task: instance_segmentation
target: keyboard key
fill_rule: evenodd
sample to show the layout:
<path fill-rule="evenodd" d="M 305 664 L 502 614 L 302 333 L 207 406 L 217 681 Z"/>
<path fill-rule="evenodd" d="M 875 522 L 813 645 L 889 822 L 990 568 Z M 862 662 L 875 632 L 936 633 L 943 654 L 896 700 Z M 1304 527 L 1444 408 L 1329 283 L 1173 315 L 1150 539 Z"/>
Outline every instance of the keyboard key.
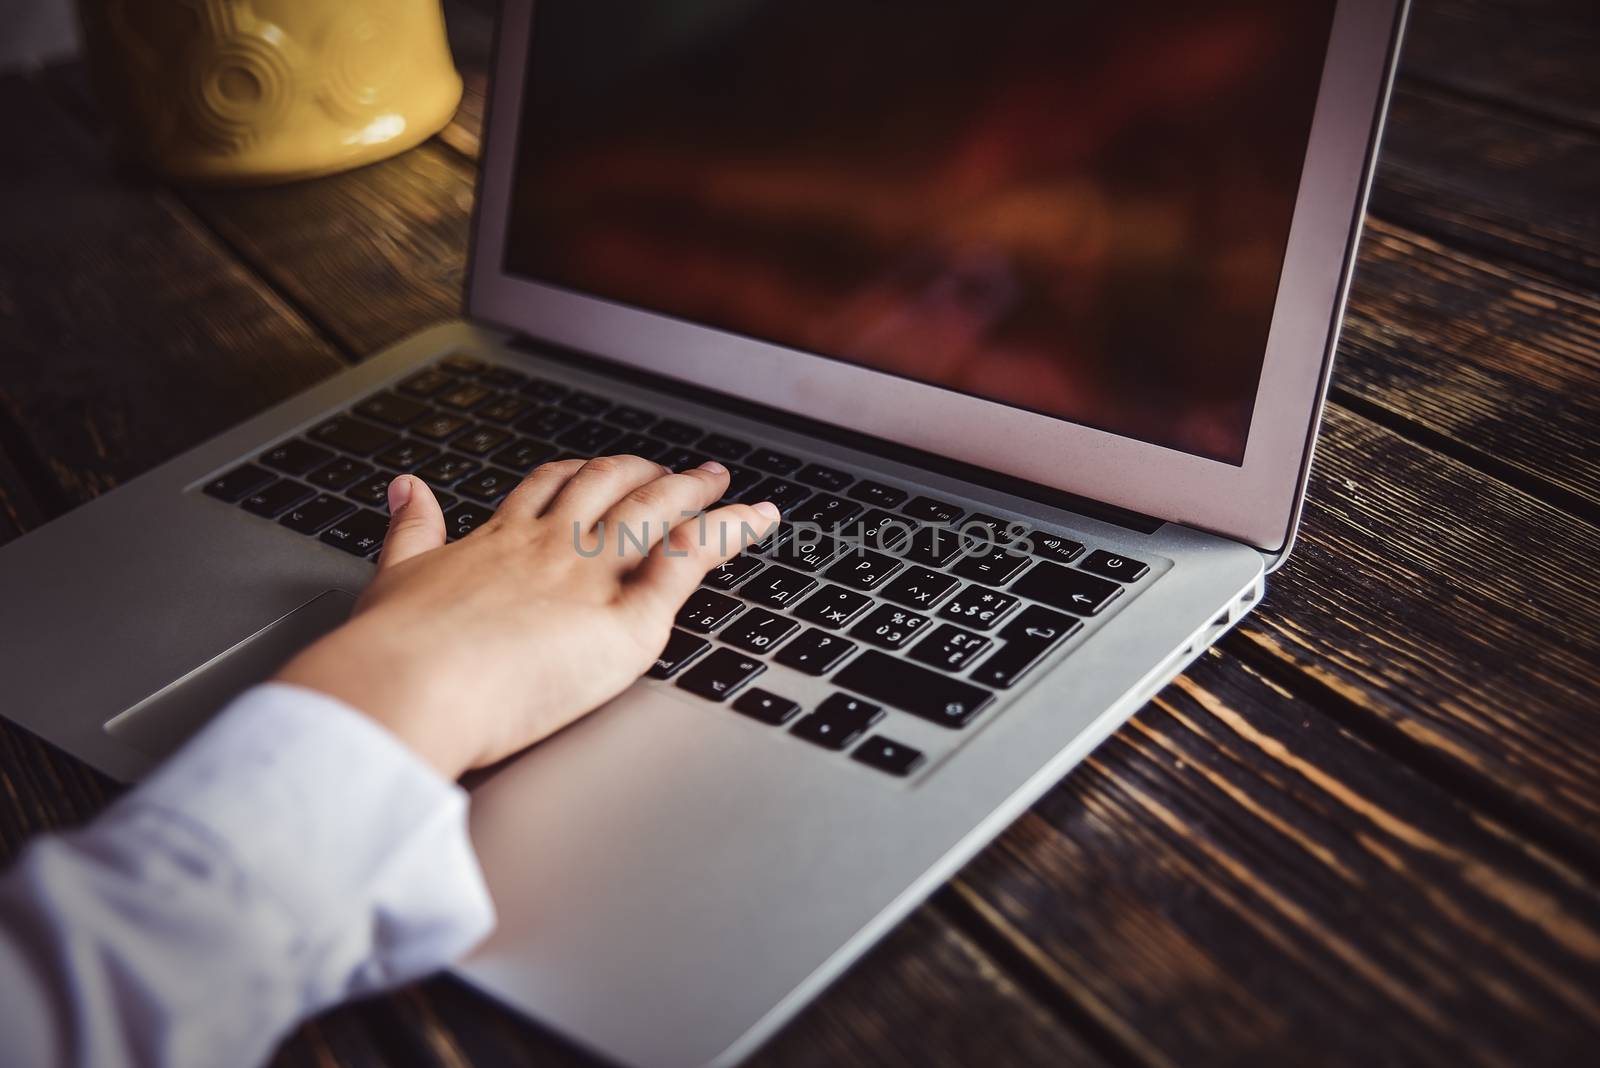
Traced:
<path fill-rule="evenodd" d="M 559 450 L 551 444 L 523 437 L 496 454 L 490 459 L 493 464 L 525 476 L 538 466 L 556 455 Z"/>
<path fill-rule="evenodd" d="M 416 397 L 429 398 L 455 385 L 458 379 L 436 368 L 429 368 L 413 375 L 402 381 L 397 388 L 401 391 Z"/>
<path fill-rule="evenodd" d="M 315 493 L 309 487 L 288 479 L 282 479 L 245 497 L 240 503 L 245 510 L 265 518 L 276 518 L 290 508 L 312 497 Z"/>
<path fill-rule="evenodd" d="M 964 510 L 953 504 L 924 496 L 917 496 L 901 510 L 913 518 L 937 524 L 954 524 L 964 514 Z"/>
<path fill-rule="evenodd" d="M 1096 615 L 1124 591 L 1122 586 L 1075 569 L 1040 561 L 1010 588 L 1011 593 L 1083 616 Z"/>
<path fill-rule="evenodd" d="M 476 461 L 449 454 L 443 454 L 420 468 L 415 474 L 421 478 L 432 488 L 437 490 L 447 488 L 462 479 L 478 471 L 483 465 Z"/>
<path fill-rule="evenodd" d="M 582 421 L 580 415 L 558 408 L 549 407 L 539 409 L 515 423 L 515 430 L 533 437 L 549 440 Z"/>
<path fill-rule="evenodd" d="M 940 608 L 937 614 L 941 617 L 980 630 L 989 630 L 1018 603 L 1016 597 L 978 585 L 968 585 Z"/>
<path fill-rule="evenodd" d="M 561 402 L 563 406 L 571 410 L 587 416 L 599 415 L 611 407 L 611 402 L 602 397 L 583 391 L 573 390 Z"/>
<path fill-rule="evenodd" d="M 381 549 L 388 529 L 388 521 L 386 517 L 374 511 L 363 509 L 336 522 L 321 534 L 320 541 L 358 556 L 368 556 Z"/>
<path fill-rule="evenodd" d="M 747 494 L 745 499 L 750 503 L 770 501 L 784 513 L 791 511 L 811 496 L 811 491 L 806 487 L 778 477 L 768 477 Z"/>
<path fill-rule="evenodd" d="M 452 541 L 465 537 L 493 516 L 492 510 L 478 505 L 462 502 L 448 509 L 445 514 L 447 538 Z"/>
<path fill-rule="evenodd" d="M 703 432 L 698 428 L 682 422 L 670 419 L 664 419 L 657 422 L 652 429 L 652 435 L 671 444 L 680 445 L 687 445 L 701 437 Z"/>
<path fill-rule="evenodd" d="M 537 378 L 531 378 L 522 387 L 522 391 L 540 404 L 556 404 L 568 393 L 567 387 L 548 380 Z"/>
<path fill-rule="evenodd" d="M 450 448 L 474 457 L 482 457 L 504 445 L 512 439 L 511 433 L 494 427 L 476 426 L 451 441 Z"/>
<path fill-rule="evenodd" d="M 244 464 L 211 481 L 203 486 L 203 493 L 228 503 L 236 503 L 248 495 L 274 481 L 276 477 L 272 472 L 252 464 Z"/>
<path fill-rule="evenodd" d="M 532 408 L 532 402 L 525 398 L 516 394 L 506 393 L 498 396 L 477 410 L 475 414 L 478 418 L 499 424 L 509 424 L 520 418 Z"/>
<path fill-rule="evenodd" d="M 961 530 L 970 543 L 987 548 L 1008 547 L 1014 544 L 1029 532 L 1030 528 L 1018 521 L 1008 520 L 982 513 L 973 513 L 960 522 Z"/>
<path fill-rule="evenodd" d="M 835 491 L 842 490 L 854 481 L 854 476 L 839 470 L 813 463 L 803 467 L 796 477 L 800 480 L 824 490 Z"/>
<path fill-rule="evenodd" d="M 825 531 L 832 531 L 840 528 L 863 511 L 861 504 L 827 493 L 814 494 L 788 517 L 791 524 L 812 526 Z"/>
<path fill-rule="evenodd" d="M 336 497 L 326 494 L 319 494 L 310 501 L 297 505 L 282 516 L 278 521 L 283 525 L 302 534 L 315 535 L 339 519 L 355 510 L 352 505 Z"/>
<path fill-rule="evenodd" d="M 557 445 L 582 455 L 599 456 L 608 444 L 620 436 L 621 432 L 618 428 L 595 420 L 588 420 L 564 432 L 554 440 Z"/>
<path fill-rule="evenodd" d="M 1030 538 L 1032 554 L 1040 557 L 1062 563 L 1068 563 L 1077 558 L 1085 549 L 1081 543 L 1060 536 L 1035 532 Z"/>
<path fill-rule="evenodd" d="M 321 465 L 333 457 L 334 453 L 330 450 L 300 439 L 292 439 L 276 446 L 261 455 L 259 459 L 262 464 L 288 475 L 301 475 Z"/>
<path fill-rule="evenodd" d="M 469 478 L 463 480 L 456 485 L 456 491 L 463 496 L 482 503 L 493 503 L 512 491 L 522 480 L 521 476 L 493 468 L 489 468 Z"/>
<path fill-rule="evenodd" d="M 792 530 L 790 535 L 782 540 L 778 548 L 771 553 L 771 560 L 808 572 L 816 572 L 837 556 L 842 549 L 841 544 L 833 538 L 810 531 Z"/>
<path fill-rule="evenodd" d="M 711 569 L 702 581 L 705 586 L 724 591 L 731 590 L 747 579 L 762 567 L 762 561 L 753 557 L 741 554 Z"/>
<path fill-rule="evenodd" d="M 387 510 L 387 491 L 393 476 L 385 472 L 377 473 L 346 489 L 345 495 L 363 505 Z"/>
<path fill-rule="evenodd" d="M 320 468 L 307 477 L 308 481 L 319 488 L 331 490 L 339 490 L 373 473 L 374 469 L 370 466 L 359 461 L 341 457 Z"/>
<path fill-rule="evenodd" d="M 668 450 L 666 445 L 642 433 L 628 432 L 613 441 L 610 447 L 611 453 L 619 455 L 635 455 L 648 460 L 656 460 Z"/>
<path fill-rule="evenodd" d="M 882 605 L 851 629 L 851 635 L 876 646 L 889 649 L 896 649 L 905 646 L 931 622 L 927 618 L 893 605 Z"/>
<path fill-rule="evenodd" d="M 729 486 L 722 499 L 728 501 L 739 500 L 765 478 L 764 473 L 751 468 L 729 463 L 724 465 L 729 473 Z"/>
<path fill-rule="evenodd" d="M 657 679 L 668 679 L 712 646 L 706 640 L 673 627 L 667 644 L 647 673 L 649 677 Z"/>
<path fill-rule="evenodd" d="M 885 715 L 880 706 L 842 694 L 832 694 L 819 705 L 816 711 L 802 719 L 791 731 L 794 735 L 831 750 L 843 750 L 849 746 Z"/>
<path fill-rule="evenodd" d="M 1059 644 L 1082 626 L 1080 621 L 1038 606 L 1029 606 L 1000 633 L 1005 643 L 973 671 L 972 678 L 985 686 L 1008 688 L 1014 685 Z"/>
<path fill-rule="evenodd" d="M 903 777 L 916 770 L 924 761 L 924 756 L 920 751 L 881 735 L 873 735 L 851 753 L 852 759 L 892 775 Z"/>
<path fill-rule="evenodd" d="M 781 475 L 790 475 L 802 466 L 802 461 L 798 458 L 766 448 L 758 448 L 745 457 L 745 461 L 751 465 L 769 473 Z"/>
<path fill-rule="evenodd" d="M 462 383 L 434 397 L 435 402 L 445 407 L 462 411 L 469 411 L 484 403 L 494 395 L 492 390 L 487 386 L 475 383 Z"/>
<path fill-rule="evenodd" d="M 816 585 L 816 581 L 810 577 L 786 567 L 774 564 L 770 566 L 741 588 L 740 594 L 745 598 L 765 606 L 780 609 L 796 601 Z"/>
<path fill-rule="evenodd" d="M 490 366 L 483 371 L 480 376 L 483 380 L 495 386 L 506 389 L 520 389 L 524 387 L 529 377 L 520 372 L 501 366 Z"/>
<path fill-rule="evenodd" d="M 864 590 L 874 589 L 883 584 L 900 566 L 899 561 L 889 555 L 866 549 L 857 549 L 846 553 L 825 572 L 827 578 Z"/>
<path fill-rule="evenodd" d="M 1101 550 L 1094 550 L 1079 566 L 1083 569 L 1119 582 L 1133 582 L 1144 576 L 1150 568 L 1143 562 Z"/>
<path fill-rule="evenodd" d="M 912 566 L 898 576 L 881 594 L 884 599 L 903 605 L 925 611 L 929 609 L 960 584 L 956 578 L 918 566 Z"/>
<path fill-rule="evenodd" d="M 462 416 L 439 412 L 422 420 L 410 427 L 411 433 L 435 441 L 447 440 L 471 425 L 471 421 Z"/>
<path fill-rule="evenodd" d="M 487 369 L 487 365 L 482 360 L 463 354 L 458 353 L 447 356 L 440 361 L 440 366 L 462 374 L 475 375 Z"/>
<path fill-rule="evenodd" d="M 697 448 L 713 457 L 723 460 L 738 460 L 751 450 L 751 444 L 729 436 L 713 432 L 701 438 L 697 443 Z"/>
<path fill-rule="evenodd" d="M 828 584 L 794 608 L 794 614 L 803 619 L 833 629 L 840 628 L 873 603 L 871 597 L 838 585 Z"/>
<path fill-rule="evenodd" d="M 404 440 L 378 454 L 375 458 L 379 464 L 396 472 L 409 472 L 439 454 L 440 450 L 434 446 L 413 440 Z"/>
<path fill-rule="evenodd" d="M 752 688 L 737 699 L 732 706 L 735 710 L 761 722 L 773 726 L 780 726 L 786 723 L 801 710 L 797 702 L 776 695 L 758 688 Z"/>
<path fill-rule="evenodd" d="M 677 613 L 676 622 L 678 626 L 701 633 L 709 633 L 725 623 L 734 616 L 744 607 L 740 601 L 708 589 L 701 588 L 693 592 Z"/>
<path fill-rule="evenodd" d="M 676 685 L 693 693 L 714 701 L 721 701 L 766 670 L 766 665 L 758 659 L 732 649 L 718 648 L 682 675 Z"/>
<path fill-rule="evenodd" d="M 636 431 L 644 429 L 656 421 L 656 416 L 649 412 L 635 407 L 620 405 L 614 407 L 604 415 L 606 420 L 620 427 Z"/>
<path fill-rule="evenodd" d="M 945 671 L 959 672 L 990 647 L 992 639 L 949 624 L 943 624 L 934 632 L 911 649 L 908 655 L 913 659 Z"/>
<path fill-rule="evenodd" d="M 1023 640 L 1041 642 L 1052 645 L 1070 636 L 1082 627 L 1082 623 L 1077 619 L 1040 606 L 1029 606 L 1001 630 L 1000 637 L 1007 642 Z"/>
<path fill-rule="evenodd" d="M 1002 585 L 1009 581 L 1031 562 L 1031 558 L 1002 548 L 994 548 L 989 550 L 970 553 L 955 563 L 951 569 L 956 575 L 974 582 L 992 586 Z"/>
<path fill-rule="evenodd" d="M 673 471 L 682 471 L 694 468 L 710 459 L 707 455 L 698 450 L 680 446 L 670 447 L 654 458 L 656 462 Z"/>
<path fill-rule="evenodd" d="M 760 608 L 751 608 L 720 634 L 720 639 L 727 644 L 758 654 L 769 652 L 800 628 L 800 624 L 795 621 Z"/>
<path fill-rule="evenodd" d="M 357 455 L 366 456 L 386 448 L 397 440 L 397 436 L 390 431 L 350 417 L 337 417 L 322 424 L 310 432 L 309 436 L 318 442 Z"/>
<path fill-rule="evenodd" d="M 833 677 L 834 684 L 893 707 L 950 728 L 964 727 L 994 699 L 992 692 L 942 673 L 875 650 L 866 650 Z"/>
<path fill-rule="evenodd" d="M 866 504 L 885 509 L 897 507 L 908 498 L 908 493 L 901 489 L 870 480 L 863 480 L 856 483 L 849 491 L 849 496 Z"/>
<path fill-rule="evenodd" d="M 962 539 L 956 531 L 947 527 L 925 526 L 917 529 L 911 538 L 899 552 L 909 561 L 933 568 L 941 568 L 947 565 L 963 551 Z"/>
<path fill-rule="evenodd" d="M 844 537 L 866 548 L 888 551 L 895 550 L 910 537 L 917 525 L 908 519 L 880 509 L 871 509 L 845 526 L 842 531 Z"/>
<path fill-rule="evenodd" d="M 802 635 L 787 644 L 774 658 L 777 663 L 813 676 L 825 675 L 857 648 L 856 644 L 836 635 L 814 628 L 808 628 Z"/>
<path fill-rule="evenodd" d="M 396 428 L 406 427 L 432 410 L 421 401 L 392 393 L 380 393 L 363 401 L 354 408 L 355 413 L 372 421 Z"/>

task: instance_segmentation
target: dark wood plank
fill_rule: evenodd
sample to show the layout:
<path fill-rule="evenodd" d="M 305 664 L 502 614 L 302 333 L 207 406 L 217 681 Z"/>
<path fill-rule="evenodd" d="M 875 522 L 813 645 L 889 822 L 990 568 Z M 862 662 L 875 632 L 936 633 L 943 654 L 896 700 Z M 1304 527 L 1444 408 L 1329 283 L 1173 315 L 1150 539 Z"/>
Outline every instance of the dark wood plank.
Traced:
<path fill-rule="evenodd" d="M 0 425 L 0 546 L 42 522 L 42 512 L 17 465 L 12 461 L 3 443 L 7 437 L 21 438 L 14 428 Z"/>
<path fill-rule="evenodd" d="M 1494 101 L 1600 131 L 1600 11 L 1591 0 L 1415 0 L 1402 70 L 1408 75 L 1476 97 Z"/>
<path fill-rule="evenodd" d="M 0 350 L 8 355 L 0 383 L 0 411 L 47 461 L 51 476 L 69 502 L 85 499 L 216 433 L 341 367 L 329 346 L 200 230 L 185 211 L 156 190 L 138 186 L 111 168 L 102 147 L 38 85 L 15 77 L 0 79 L 0 140 L 27 149 L 0 155 L 0 285 L 9 313 L 0 319 Z"/>
<path fill-rule="evenodd" d="M 1426 432 L 1455 455 L 1595 522 L 1600 516 L 1600 448 L 1595 445 L 1595 427 L 1600 424 L 1600 291 L 1590 294 L 1512 265 L 1490 261 L 1380 220 L 1371 221 L 1362 247 L 1334 380 L 1334 398 Z"/>
<path fill-rule="evenodd" d="M 1593 194 L 1596 174 L 1600 174 L 1600 137 L 1581 131 L 1568 130 L 1434 91 L 1403 85 L 1395 92 L 1371 205 L 1372 214 L 1525 265 L 1593 292 L 1600 291 L 1600 208 Z"/>
<path fill-rule="evenodd" d="M 1524 819 L 1551 828 L 1576 847 L 1600 848 L 1600 678 L 1600 574 L 1593 565 L 1598 529 L 1334 405 L 1326 414 L 1300 545 L 1275 580 L 1266 604 L 1241 626 L 1240 640 L 1306 674 L 1356 714 L 1368 717 L 1477 788 L 1510 798 Z"/>
<path fill-rule="evenodd" d="M 1600 892 L 1559 858 L 1531 847 L 1480 810 L 1402 768 L 1278 685 L 1213 652 L 963 871 L 953 897 L 1147 1064 L 1324 1064 L 1553 1065 L 1600 1040 Z"/>

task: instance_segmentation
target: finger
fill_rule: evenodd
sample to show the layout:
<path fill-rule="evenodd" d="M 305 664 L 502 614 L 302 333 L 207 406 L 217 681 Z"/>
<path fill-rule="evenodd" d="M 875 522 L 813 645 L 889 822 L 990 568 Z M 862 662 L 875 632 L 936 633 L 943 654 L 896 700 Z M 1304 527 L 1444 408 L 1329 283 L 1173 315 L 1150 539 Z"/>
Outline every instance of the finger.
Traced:
<path fill-rule="evenodd" d="M 636 558 L 650 552 L 673 526 L 689 520 L 718 500 L 727 490 L 729 479 L 727 468 L 715 461 L 709 461 L 696 468 L 675 474 L 667 474 L 636 487 L 610 508 L 600 519 L 608 533 L 614 532 L 620 547 L 625 546 Z"/>
<path fill-rule="evenodd" d="M 378 563 L 380 572 L 406 560 L 445 545 L 446 531 L 442 511 L 430 488 L 420 479 L 410 475 L 399 475 L 388 486 L 390 522 Z"/>
<path fill-rule="evenodd" d="M 497 510 L 497 515 L 508 517 L 534 518 L 543 513 L 560 490 L 585 464 L 585 460 L 573 459 L 547 463 L 539 466 L 506 497 Z"/>
<path fill-rule="evenodd" d="M 595 457 L 585 463 L 556 494 L 543 513 L 578 525 L 586 531 L 624 496 L 641 486 L 662 477 L 667 470 L 660 465 L 633 455 Z"/>
<path fill-rule="evenodd" d="M 709 570 L 738 554 L 742 549 L 766 536 L 778 525 L 780 512 L 771 502 L 762 502 L 756 505 L 734 504 L 713 510 L 699 519 L 678 524 L 629 577 L 627 591 L 648 611 L 658 611 L 669 615 L 677 610 Z"/>

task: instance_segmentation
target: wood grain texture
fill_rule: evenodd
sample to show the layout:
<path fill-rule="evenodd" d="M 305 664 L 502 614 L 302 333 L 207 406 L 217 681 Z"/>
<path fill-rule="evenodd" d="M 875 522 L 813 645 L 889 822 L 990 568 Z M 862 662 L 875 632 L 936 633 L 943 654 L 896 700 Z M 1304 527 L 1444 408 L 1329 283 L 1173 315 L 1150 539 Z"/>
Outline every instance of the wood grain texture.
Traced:
<path fill-rule="evenodd" d="M 1371 204 L 1371 213 L 1494 256 L 1511 260 L 1592 291 L 1600 289 L 1600 204 L 1594 194 L 1594 175 L 1600 172 L 1600 135 L 1552 126 L 1544 121 L 1406 84 L 1396 89 Z"/>
<path fill-rule="evenodd" d="M 1405 53 L 1405 69 L 1411 76 L 1457 92 L 1600 131 L 1600 11 L 1591 0 L 1415 0 Z"/>
<path fill-rule="evenodd" d="M 12 77 L 0 81 L 0 139 L 29 151 L 0 154 L 0 296 L 9 312 L 0 318 L 0 345 L 8 368 L 0 387 L 0 411 L 49 463 L 49 475 L 67 502 L 81 501 L 195 444 L 341 367 L 325 342 L 211 240 L 165 194 L 132 183 L 109 165 L 102 147 L 37 84 Z"/>
<path fill-rule="evenodd" d="M 954 894 L 1070 998 L 1086 1008 L 1144 1064 L 1327 1064 L 1552 1065 L 1600 1039 L 1600 894 L 1557 856 L 1532 848 L 1486 814 L 1389 760 L 1304 701 L 1224 655 L 1212 652 L 961 873 Z"/>
<path fill-rule="evenodd" d="M 1563 828 L 1565 839 L 1590 851 L 1600 849 L 1600 687 L 1600 573 L 1593 568 L 1597 528 L 1333 405 L 1328 409 L 1310 489 L 1301 543 L 1277 577 L 1266 603 L 1240 627 L 1241 639 L 1306 674 L 1352 708 L 1384 723 L 1480 790 L 1510 795 L 1528 820 Z"/>
<path fill-rule="evenodd" d="M 1501 261 L 1492 261 L 1380 220 L 1371 220 L 1362 246 L 1334 377 L 1334 398 L 1427 430 L 1454 454 L 1593 521 L 1600 517 L 1600 452 L 1595 428 L 1600 425 L 1600 292 L 1586 292 Z"/>

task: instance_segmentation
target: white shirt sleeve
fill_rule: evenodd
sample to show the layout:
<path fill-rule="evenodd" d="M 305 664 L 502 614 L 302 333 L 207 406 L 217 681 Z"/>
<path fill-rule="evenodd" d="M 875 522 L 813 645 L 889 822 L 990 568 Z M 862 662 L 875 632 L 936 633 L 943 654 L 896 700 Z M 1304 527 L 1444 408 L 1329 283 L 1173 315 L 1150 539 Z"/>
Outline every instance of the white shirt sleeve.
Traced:
<path fill-rule="evenodd" d="M 435 971 L 465 953 L 493 927 L 493 910 L 466 832 L 467 796 L 367 717 L 320 693 L 271 683 L 244 694 L 152 777 L 83 829 L 34 842 L 0 883 L 0 1061 L 33 1066 L 202 1066 L 261 1063 L 297 1021 L 333 1003 Z"/>

